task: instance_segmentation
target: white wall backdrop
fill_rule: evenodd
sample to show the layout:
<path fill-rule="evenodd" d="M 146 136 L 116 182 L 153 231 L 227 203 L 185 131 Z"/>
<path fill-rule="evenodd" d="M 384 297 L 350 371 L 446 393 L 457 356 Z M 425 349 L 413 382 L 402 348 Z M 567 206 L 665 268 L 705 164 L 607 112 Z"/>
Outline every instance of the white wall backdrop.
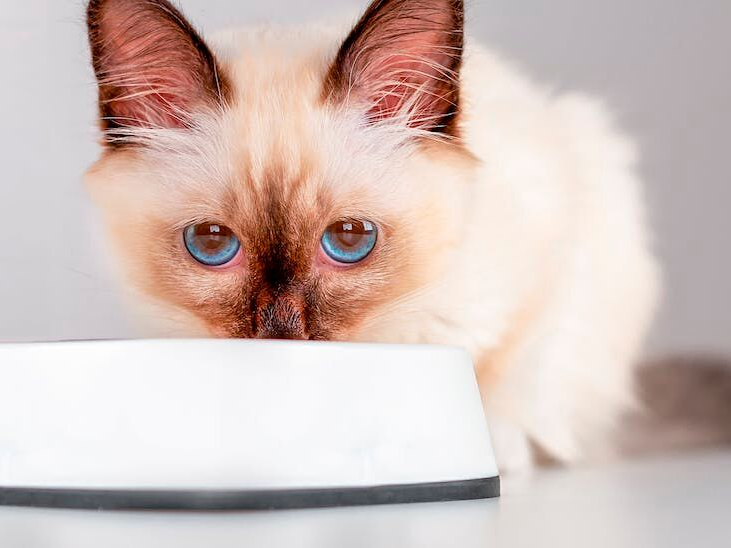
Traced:
<path fill-rule="evenodd" d="M 624 126 L 638 137 L 644 152 L 642 165 L 657 238 L 657 249 L 666 267 L 667 295 L 650 346 L 655 352 L 699 350 L 731 352 L 731 248 L 727 242 L 731 224 L 728 212 L 731 195 L 731 62 L 731 2 L 725 0 L 682 1 L 678 0 L 470 0 L 470 32 L 509 55 L 556 90 L 580 88 L 606 96 Z M 0 233 L 0 340 L 30 340 L 129 336 L 134 332 L 120 310 L 120 301 L 100 256 L 101 238 L 95 232 L 80 176 L 98 153 L 94 121 L 95 91 L 86 48 L 82 0 L 4 0 L 0 9 Z M 205 33 L 226 26 L 273 21 L 294 21 L 354 13 L 366 1 L 320 0 L 270 0 L 261 3 L 242 0 L 181 0 L 182 7 Z"/>

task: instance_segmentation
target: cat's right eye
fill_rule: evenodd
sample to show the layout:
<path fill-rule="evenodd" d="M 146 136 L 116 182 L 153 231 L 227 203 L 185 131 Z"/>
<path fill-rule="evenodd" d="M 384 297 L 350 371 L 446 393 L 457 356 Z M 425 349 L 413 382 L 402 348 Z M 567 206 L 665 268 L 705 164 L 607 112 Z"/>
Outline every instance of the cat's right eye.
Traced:
<path fill-rule="evenodd" d="M 187 227 L 184 231 L 184 240 L 187 251 L 197 262 L 210 267 L 222 267 L 232 265 L 241 255 L 241 243 L 230 228 L 219 224 L 211 223 L 202 223 Z"/>

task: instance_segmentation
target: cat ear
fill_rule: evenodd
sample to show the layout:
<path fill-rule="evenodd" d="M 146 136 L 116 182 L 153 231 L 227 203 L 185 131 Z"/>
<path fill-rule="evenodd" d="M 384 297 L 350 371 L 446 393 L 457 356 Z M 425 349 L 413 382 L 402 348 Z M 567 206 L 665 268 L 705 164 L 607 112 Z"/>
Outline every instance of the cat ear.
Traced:
<path fill-rule="evenodd" d="M 90 0 L 87 11 L 87 21 L 94 68 L 98 80 L 100 109 L 103 127 L 110 142 L 114 142 L 115 130 L 134 128 L 184 128 L 190 124 L 192 114 L 202 106 L 225 103 L 228 86 L 212 52 L 182 14 L 166 0 Z"/>
<path fill-rule="evenodd" d="M 364 106 L 371 122 L 387 120 L 401 121 L 410 127 L 436 132 L 452 133 L 459 102 L 459 79 L 464 41 L 464 0 L 375 0 L 344 42 L 327 76 L 325 94 L 327 98 L 351 103 L 355 100 Z"/>

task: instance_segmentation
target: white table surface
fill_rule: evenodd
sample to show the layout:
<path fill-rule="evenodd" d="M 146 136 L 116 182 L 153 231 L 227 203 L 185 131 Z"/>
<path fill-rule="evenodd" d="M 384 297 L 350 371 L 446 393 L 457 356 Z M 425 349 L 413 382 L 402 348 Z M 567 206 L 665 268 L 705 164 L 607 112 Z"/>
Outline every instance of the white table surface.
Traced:
<path fill-rule="evenodd" d="M 512 478 L 505 482 L 505 494 L 500 500 L 438 504 L 264 513 L 115 513 L 37 510 L 8 508 L 0 509 L 0 547 L 5 548 L 227 547 L 398 548 L 461 547 L 533 547 L 552 546 L 592 548 L 603 547 L 731 547 L 731 452 L 712 452 L 563 471 L 543 471 L 529 478 Z"/>

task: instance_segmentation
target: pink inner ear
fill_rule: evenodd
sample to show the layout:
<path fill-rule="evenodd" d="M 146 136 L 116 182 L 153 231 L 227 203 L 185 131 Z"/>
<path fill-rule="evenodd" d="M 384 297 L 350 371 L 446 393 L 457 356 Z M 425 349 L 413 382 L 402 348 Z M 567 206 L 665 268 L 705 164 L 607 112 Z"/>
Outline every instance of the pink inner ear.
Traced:
<path fill-rule="evenodd" d="M 329 75 L 329 84 L 341 88 L 340 96 L 355 97 L 369 104 L 368 117 L 371 121 L 395 119 L 406 125 L 435 131 L 445 129 L 457 109 L 459 94 L 458 74 L 461 63 L 463 40 L 463 2 L 459 0 L 375 0 L 346 40 Z"/>
<path fill-rule="evenodd" d="M 394 54 L 378 63 L 377 61 L 368 67 L 367 71 L 373 74 L 363 74 L 367 87 L 373 87 L 369 92 L 369 100 L 374 104 L 369 111 L 369 118 L 376 121 L 408 113 L 407 124 L 413 127 L 428 125 L 436 120 L 446 111 L 455 106 L 453 88 L 455 75 L 448 68 L 450 61 L 449 56 L 420 53 L 419 46 L 423 44 L 415 44 L 411 54 Z"/>
<path fill-rule="evenodd" d="M 172 91 L 169 81 L 159 80 L 149 82 L 150 93 L 145 96 L 140 95 L 136 98 L 121 96 L 113 100 L 114 105 L 112 109 L 113 114 L 111 117 L 116 124 L 129 127 L 178 128 L 188 127 L 187 120 L 189 116 L 188 102 L 182 95 L 182 90 Z M 159 91 L 166 88 L 167 92 Z"/>
<path fill-rule="evenodd" d="M 96 2 L 98 8 L 95 13 L 91 6 L 89 14 L 90 34 L 96 71 L 99 79 L 102 113 L 110 127 L 138 127 L 181 128 L 187 126 L 194 109 L 210 94 L 219 93 L 215 61 L 203 42 L 180 14 L 164 0 L 107 0 Z"/>

